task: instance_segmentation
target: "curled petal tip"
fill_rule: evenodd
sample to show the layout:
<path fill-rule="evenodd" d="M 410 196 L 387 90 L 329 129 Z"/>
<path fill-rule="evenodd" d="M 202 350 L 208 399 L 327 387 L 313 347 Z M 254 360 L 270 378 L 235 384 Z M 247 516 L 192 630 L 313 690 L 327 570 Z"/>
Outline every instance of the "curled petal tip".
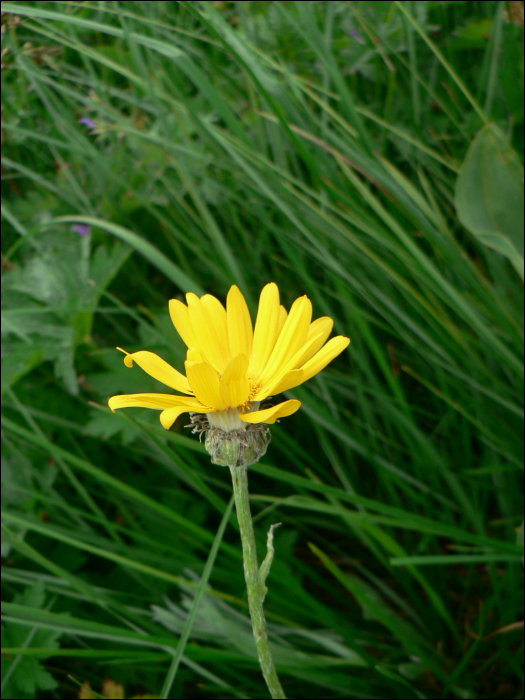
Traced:
<path fill-rule="evenodd" d="M 129 368 L 133 367 L 133 360 L 131 356 L 128 352 L 123 349 L 119 347 L 115 348 L 125 354 L 124 360 L 124 364 Z"/>

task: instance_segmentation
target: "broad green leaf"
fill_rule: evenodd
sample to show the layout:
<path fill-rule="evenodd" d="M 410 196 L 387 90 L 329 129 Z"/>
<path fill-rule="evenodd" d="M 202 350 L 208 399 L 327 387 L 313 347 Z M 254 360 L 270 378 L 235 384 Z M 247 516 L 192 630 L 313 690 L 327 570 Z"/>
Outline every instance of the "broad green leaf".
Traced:
<path fill-rule="evenodd" d="M 456 182 L 455 203 L 458 216 L 462 224 L 484 245 L 496 250 L 508 258 L 523 279 L 524 275 L 524 240 L 523 236 L 524 218 L 523 168 L 516 152 L 512 149 L 506 136 L 495 124 L 489 124 L 479 132 L 470 147 Z"/>

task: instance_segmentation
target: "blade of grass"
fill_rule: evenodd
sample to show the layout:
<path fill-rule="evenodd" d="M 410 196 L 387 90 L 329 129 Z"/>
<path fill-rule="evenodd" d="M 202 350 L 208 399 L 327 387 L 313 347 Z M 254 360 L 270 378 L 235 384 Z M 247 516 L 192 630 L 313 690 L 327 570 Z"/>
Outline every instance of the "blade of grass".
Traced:
<path fill-rule="evenodd" d="M 148 260 L 183 292 L 192 291 L 199 296 L 203 295 L 204 291 L 199 284 L 187 275 L 152 244 L 133 232 L 117 224 L 94 217 L 73 215 L 56 217 L 49 222 L 47 226 L 62 223 L 79 223 L 98 228 L 118 238 L 131 246 L 139 253 Z"/>
<path fill-rule="evenodd" d="M 413 17 L 399 0 L 394 0 L 396 6 L 403 14 L 418 33 L 446 70 L 474 109 L 484 124 L 488 124 L 488 119 L 465 85 L 437 47 L 430 39 Z"/>
<path fill-rule="evenodd" d="M 225 510 L 202 574 L 189 612 L 179 639 L 178 644 L 160 694 L 160 698 L 168 698 L 181 660 L 185 650 L 198 609 L 208 583 L 225 529 L 231 514 L 234 501 L 233 494 Z"/>
<path fill-rule="evenodd" d="M 432 565 L 439 564 L 443 565 L 464 564 L 473 564 L 482 563 L 503 561 L 521 564 L 521 557 L 517 555 L 494 553 L 464 555 L 433 555 L 398 557 L 393 557 L 389 559 L 392 566 L 411 566 Z"/>
<path fill-rule="evenodd" d="M 204 528 L 198 526 L 169 508 L 142 493 L 136 489 L 113 477 L 86 461 L 77 457 L 66 450 L 52 443 L 44 437 L 38 436 L 23 428 L 7 418 L 3 416 L 3 428 L 36 445 L 42 447 L 48 454 L 61 456 L 73 466 L 89 474 L 98 481 L 125 495 L 133 500 L 141 503 L 162 517 L 172 521 L 196 537 L 195 545 L 202 547 L 205 543 L 212 544 L 213 536 Z M 236 548 L 222 543 L 225 549 L 234 555 L 238 561 L 241 555 Z"/>
<path fill-rule="evenodd" d="M 60 12 L 60 13 L 34 6 L 26 6 L 18 3 L 4 2 L 4 12 L 10 12 L 16 15 L 49 20 L 61 24 L 67 24 L 76 26 L 85 32 L 91 31 L 103 34 L 107 34 L 121 38 L 125 38 L 125 34 L 124 30 L 107 23 L 101 23 L 82 17 Z M 164 42 L 149 36 L 132 32 L 130 35 L 133 41 L 160 53 L 170 58 L 177 58 L 183 53 L 171 43 Z"/>

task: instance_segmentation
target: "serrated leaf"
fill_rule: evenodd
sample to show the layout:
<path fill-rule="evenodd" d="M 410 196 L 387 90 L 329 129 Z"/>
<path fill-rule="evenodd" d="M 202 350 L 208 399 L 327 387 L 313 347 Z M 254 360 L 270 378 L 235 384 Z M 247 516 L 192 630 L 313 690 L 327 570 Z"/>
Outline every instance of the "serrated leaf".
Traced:
<path fill-rule="evenodd" d="M 43 361 L 43 348 L 32 344 L 30 345 L 24 343 L 2 342 L 2 349 L 1 376 L 1 389 L 2 393 L 8 388 L 12 386 L 22 377 Z"/>
<path fill-rule="evenodd" d="M 74 350 L 72 342 L 71 345 L 57 349 L 54 365 L 56 377 L 63 380 L 66 387 L 71 394 L 78 394 L 78 388 L 77 377 L 74 365 Z"/>
<path fill-rule="evenodd" d="M 19 451 L 15 445 L 5 443 L 2 447 L 1 470 L 1 501 L 2 509 L 17 508 L 24 507 L 31 510 L 35 500 L 30 491 L 35 488 L 34 477 L 35 468 L 28 457 L 28 453 Z M 39 473 L 39 487 L 45 491 L 51 486 L 55 479 L 58 471 L 56 467 L 48 465 L 44 471 Z M 4 540 L 2 532 L 1 556 L 6 558 L 11 550 L 11 544 Z M 20 538 L 24 538 L 27 531 L 24 527 L 13 525 L 13 529 Z"/>
<path fill-rule="evenodd" d="M 28 698 L 35 697 L 38 690 L 52 690 L 58 686 L 58 683 L 49 672 L 45 670 L 37 660 L 25 657 L 23 657 L 20 662 L 15 672 L 7 685 L 7 689 L 4 693 L 3 698 L 9 697 L 9 687 L 13 686 L 17 688 L 19 693 L 10 696 L 13 698 Z"/>
<path fill-rule="evenodd" d="M 1 500 L 2 508 L 6 508 L 10 506 L 19 506 L 28 501 L 28 495 L 25 489 L 30 489 L 32 485 L 31 471 L 29 462 L 21 455 L 2 455 L 1 462 Z"/>
<path fill-rule="evenodd" d="M 78 386 L 74 363 L 74 350 L 77 345 L 89 341 L 95 308 L 101 292 L 111 281 L 133 249 L 123 243 L 117 241 L 109 253 L 104 246 L 99 246 L 91 261 L 89 236 L 82 238 L 69 230 L 48 232 L 37 237 L 37 251 L 26 263 L 4 273 L 2 277 L 3 298 L 2 321 L 2 334 L 7 337 L 8 348 L 5 352 L 6 360 L 2 364 L 2 391 L 12 386 L 25 374 L 45 360 L 53 360 L 56 377 L 62 380 L 70 393 L 78 394 Z"/>
<path fill-rule="evenodd" d="M 9 672 L 10 676 L 3 688 L 2 695 L 3 700 L 9 700 L 19 698 L 34 698 L 39 690 L 52 690 L 59 685 L 53 677 L 37 660 L 27 656 L 6 658 L 2 655 L 2 681 Z M 59 646 L 58 641 L 61 633 L 57 631 L 40 629 L 33 634 L 32 628 L 7 622 L 2 631 L 2 646 L 19 647 L 23 645 L 38 648 L 49 649 L 49 656 L 53 655 L 53 650 Z M 45 591 L 43 582 L 40 580 L 15 596 L 13 602 L 33 608 L 43 609 L 45 602 Z M 14 664 L 14 671 L 10 670 Z"/>
<path fill-rule="evenodd" d="M 134 425 L 126 421 L 119 419 L 118 414 L 110 414 L 100 411 L 93 414 L 93 418 L 84 426 L 83 430 L 85 434 L 105 440 L 121 433 L 121 440 L 124 445 L 130 444 L 141 435 L 141 430 Z"/>
<path fill-rule="evenodd" d="M 477 21 L 472 21 L 459 30 L 455 31 L 450 44 L 450 48 L 454 49 L 469 48 L 485 48 L 491 36 L 493 25 L 493 19 L 488 17 Z"/>
<path fill-rule="evenodd" d="M 89 264 L 90 242 L 88 236 L 82 238 L 70 231 L 54 231 L 38 236 L 38 249 L 35 255 L 28 259 L 25 265 L 17 267 L 4 275 L 3 283 L 7 288 L 21 292 L 49 307 L 59 316 L 64 319 L 69 318 L 77 311 L 86 307 L 94 296 L 93 286 L 89 284 Z"/>
<path fill-rule="evenodd" d="M 127 260 L 133 249 L 129 246 L 117 240 L 110 252 L 104 245 L 99 246 L 92 257 L 90 265 L 90 279 L 94 281 L 95 285 L 100 288 L 105 288 L 111 281 L 117 273 L 122 265 Z"/>

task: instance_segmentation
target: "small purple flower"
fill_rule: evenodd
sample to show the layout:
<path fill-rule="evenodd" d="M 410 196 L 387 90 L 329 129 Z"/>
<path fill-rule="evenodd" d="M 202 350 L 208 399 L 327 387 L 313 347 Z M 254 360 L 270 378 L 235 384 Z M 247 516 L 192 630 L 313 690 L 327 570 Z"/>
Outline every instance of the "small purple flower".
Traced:
<path fill-rule="evenodd" d="M 359 32 L 355 30 L 352 29 L 347 31 L 347 34 L 351 37 L 358 43 L 362 45 L 365 44 L 365 41 Z"/>
<path fill-rule="evenodd" d="M 91 230 L 91 226 L 84 224 L 75 224 L 71 226 L 71 231 L 72 231 L 78 234 L 79 236 L 83 237 L 89 234 Z"/>
<path fill-rule="evenodd" d="M 94 129 L 96 125 L 95 124 L 92 120 L 86 117 L 80 119 L 78 123 L 82 124 L 91 129 Z"/>

